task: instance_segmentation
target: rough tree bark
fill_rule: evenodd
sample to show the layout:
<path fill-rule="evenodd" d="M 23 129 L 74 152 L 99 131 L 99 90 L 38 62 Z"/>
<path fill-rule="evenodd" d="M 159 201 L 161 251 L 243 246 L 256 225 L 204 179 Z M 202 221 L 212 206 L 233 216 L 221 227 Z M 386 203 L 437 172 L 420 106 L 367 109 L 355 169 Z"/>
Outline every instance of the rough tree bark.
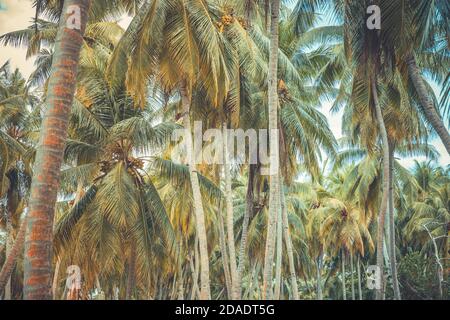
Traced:
<path fill-rule="evenodd" d="M 65 0 L 55 43 L 53 62 L 48 84 L 47 105 L 44 115 L 40 137 L 36 152 L 36 157 L 29 204 L 30 205 L 25 244 L 24 269 L 24 299 L 52 299 L 52 283 L 53 227 L 54 213 L 64 148 L 66 140 L 69 116 L 75 91 L 79 56 L 83 42 L 83 36 L 87 22 L 91 0 Z"/>

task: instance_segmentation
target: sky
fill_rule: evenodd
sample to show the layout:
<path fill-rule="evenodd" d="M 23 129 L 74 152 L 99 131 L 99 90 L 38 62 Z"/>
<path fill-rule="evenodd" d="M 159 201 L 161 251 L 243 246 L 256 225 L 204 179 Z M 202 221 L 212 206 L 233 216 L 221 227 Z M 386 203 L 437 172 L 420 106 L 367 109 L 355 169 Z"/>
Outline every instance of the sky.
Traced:
<path fill-rule="evenodd" d="M 9 32 L 17 30 L 24 29 L 30 25 L 34 15 L 34 11 L 31 0 L 0 0 L 0 35 Z M 34 59 L 26 59 L 26 48 L 17 48 L 0 46 L 0 66 L 9 60 L 13 68 L 18 68 L 26 78 L 30 75 L 34 67 L 33 63 Z M 331 103 L 324 103 L 321 108 L 322 113 L 327 117 L 330 127 L 336 138 L 342 137 L 341 130 L 341 114 L 331 114 L 329 111 Z M 450 165 L 450 157 L 447 153 L 442 143 L 439 138 L 435 138 L 431 142 L 441 155 L 438 162 L 442 165 Z M 408 168 L 412 166 L 414 162 L 414 158 L 404 158 L 399 161 Z M 124 16 L 119 22 L 122 27 L 126 28 L 131 20 L 131 17 Z M 433 87 L 437 95 L 440 93 L 438 88 L 435 84 Z M 420 161 L 425 160 L 425 157 L 417 157 L 416 159 Z"/>

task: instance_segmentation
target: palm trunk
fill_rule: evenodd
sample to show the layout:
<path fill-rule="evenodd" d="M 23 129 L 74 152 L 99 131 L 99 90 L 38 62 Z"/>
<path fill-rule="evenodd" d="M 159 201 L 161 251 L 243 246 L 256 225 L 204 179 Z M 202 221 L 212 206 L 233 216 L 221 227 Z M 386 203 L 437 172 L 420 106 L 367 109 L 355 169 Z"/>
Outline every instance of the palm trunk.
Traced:
<path fill-rule="evenodd" d="M 227 127 L 227 123 L 223 121 L 223 128 L 224 162 L 225 192 L 226 214 L 227 244 L 229 254 L 230 270 L 231 274 L 232 294 L 232 299 L 239 299 L 240 294 L 241 290 L 235 286 L 237 286 L 236 280 L 237 274 L 237 269 L 235 248 L 234 225 L 233 200 L 232 196 L 231 179 L 231 170 L 229 149 L 228 140 Z"/>
<path fill-rule="evenodd" d="M 378 218 L 377 235 L 377 252 L 376 259 L 377 265 L 380 271 L 381 280 L 380 283 L 383 283 L 384 274 L 383 254 L 384 232 L 385 216 L 388 202 L 389 184 L 389 147 L 388 138 L 380 105 L 379 105 L 376 81 L 375 76 L 371 82 L 371 86 L 376 114 L 376 118 L 378 123 L 380 136 L 381 136 L 383 153 L 383 186 L 382 199 Z M 382 284 L 380 288 L 376 290 L 376 299 L 381 300 L 383 296 L 384 288 Z"/>
<path fill-rule="evenodd" d="M 59 272 L 61 260 L 62 259 L 58 258 L 56 264 L 53 278 L 52 285 L 52 292 L 53 298 L 57 297 L 57 293 L 58 281 Z"/>
<path fill-rule="evenodd" d="M 239 262 L 236 276 L 236 280 L 233 287 L 234 293 L 236 299 L 240 299 L 242 287 L 241 283 L 242 275 L 244 269 L 245 261 L 246 256 L 245 255 L 247 242 L 249 221 L 250 221 L 250 217 L 253 213 L 254 209 L 254 181 L 256 173 L 258 167 L 254 164 L 250 164 L 249 166 L 248 181 L 246 197 L 246 209 L 243 220 L 241 240 L 239 251 Z"/>
<path fill-rule="evenodd" d="M 55 45 L 51 76 L 49 78 L 47 98 L 47 106 L 43 120 L 39 143 L 37 148 L 33 179 L 31 189 L 29 218 L 26 234 L 24 264 L 24 299 L 52 299 L 52 284 L 53 220 L 61 167 L 71 107 L 75 91 L 79 56 L 83 42 L 83 36 L 87 21 L 91 0 L 65 0 Z M 75 8 L 79 9 L 80 17 L 77 11 L 71 12 Z M 81 19 L 79 24 L 70 22 L 77 22 L 77 18 Z"/>
<path fill-rule="evenodd" d="M 281 284 L 281 277 L 282 255 L 282 237 L 283 233 L 282 210 L 278 210 L 277 224 L 276 239 L 276 255 L 275 278 L 275 290 L 274 297 L 275 301 L 280 299 Z"/>
<path fill-rule="evenodd" d="M 263 299 L 272 299 L 272 279 L 275 241 L 275 230 L 278 213 L 280 209 L 279 192 L 280 184 L 278 170 L 279 155 L 278 126 L 278 117 L 277 113 L 278 105 L 277 79 L 278 63 L 278 28 L 280 4 L 280 0 L 273 0 L 271 10 L 271 36 L 269 58 L 268 87 L 269 128 L 270 136 L 271 174 L 269 188 L 269 213 L 267 229 L 264 264 L 263 289 Z"/>
<path fill-rule="evenodd" d="M 396 300 L 401 300 L 397 271 L 396 256 L 395 233 L 394 208 L 394 196 L 393 177 L 394 155 L 394 146 L 390 144 L 389 149 L 389 223 L 390 227 L 389 229 L 390 235 L 389 239 L 390 243 L 389 250 L 390 248 L 390 263 L 392 280 L 393 284 L 394 298 Z"/>
<path fill-rule="evenodd" d="M 299 300 L 297 280 L 295 269 L 294 257 L 293 252 L 293 246 L 289 228 L 289 223 L 287 209 L 284 192 L 281 187 L 281 195 L 282 217 L 282 222 L 284 234 L 284 237 L 288 259 L 290 275 L 292 291 L 292 295 L 294 300 Z"/>
<path fill-rule="evenodd" d="M 341 249 L 341 260 L 342 266 L 341 270 L 342 276 L 342 284 L 343 296 L 343 300 L 346 300 L 346 289 L 345 272 L 345 253 L 344 249 Z"/>
<path fill-rule="evenodd" d="M 130 254 L 128 264 L 128 270 L 126 292 L 126 298 L 124 299 L 128 300 L 132 299 L 136 281 L 136 244 L 134 241 L 131 246 Z"/>
<path fill-rule="evenodd" d="M 177 287 L 178 292 L 177 299 L 180 300 L 184 300 L 184 277 L 183 262 L 181 256 L 182 256 L 181 252 L 182 253 L 183 242 L 181 241 L 180 240 L 179 247 L 179 251 L 177 265 L 178 265 L 177 269 L 178 268 L 177 272 L 179 275 Z"/>
<path fill-rule="evenodd" d="M 431 232 L 427 226 L 427 224 L 424 224 L 423 227 L 427 232 L 431 240 L 433 245 L 435 258 L 437 266 L 437 274 L 438 285 L 439 299 L 441 299 L 442 301 L 443 296 L 443 292 L 442 283 L 444 279 L 443 278 L 443 274 L 444 272 L 443 267 L 439 253 L 439 250 L 436 241 Z"/>
<path fill-rule="evenodd" d="M 7 200 L 8 198 L 8 203 L 6 213 L 6 228 L 7 232 L 6 251 L 6 256 L 4 257 L 8 257 L 10 253 L 14 243 L 14 241 L 12 219 L 12 211 L 9 204 L 12 198 L 9 192 L 8 191 Z M 10 275 L 7 281 L 4 292 L 4 300 L 11 300 L 11 276 L 12 275 Z M 14 267 L 11 271 L 11 274 L 13 273 L 14 269 Z"/>
<path fill-rule="evenodd" d="M 224 225 L 221 208 L 219 203 L 219 243 L 221 251 L 223 267 L 224 269 L 225 281 L 227 292 L 228 299 L 232 299 L 232 283 L 229 266 L 230 266 L 229 262 L 225 237 Z"/>
<path fill-rule="evenodd" d="M 323 300 L 322 287 L 321 281 L 322 282 L 321 278 L 322 266 L 323 254 L 321 251 L 318 257 L 316 262 L 317 276 L 317 282 L 316 286 L 317 294 L 317 300 Z"/>
<path fill-rule="evenodd" d="M 426 118 L 430 123 L 439 136 L 446 149 L 448 154 L 450 154 L 450 136 L 449 132 L 446 128 L 442 119 L 435 107 L 433 102 L 427 91 L 426 85 L 424 80 L 416 63 L 415 56 L 411 53 L 406 57 L 406 62 L 408 69 L 409 75 L 412 81 L 417 92 Z"/>
<path fill-rule="evenodd" d="M 0 272 L 0 297 L 5 289 L 6 285 L 10 278 L 18 257 L 23 249 L 25 239 L 25 235 L 27 220 L 28 218 L 27 213 L 25 208 L 25 214 L 17 235 L 13 245 L 9 253 L 6 257 L 5 261 Z"/>
<path fill-rule="evenodd" d="M 198 258 L 196 254 L 196 250 L 194 248 L 193 252 L 195 253 L 191 254 L 190 264 L 192 275 L 192 285 L 190 297 L 190 300 L 195 300 L 196 296 L 199 297 L 198 281 L 199 273 L 199 265 Z M 196 238 L 196 244 L 194 245 L 198 246 L 198 241 Z M 195 264 L 192 260 L 193 257 L 195 261 Z"/>
<path fill-rule="evenodd" d="M 183 120 L 183 125 L 186 132 L 186 141 L 188 164 L 192 191 L 197 235 L 198 235 L 200 252 L 200 264 L 201 268 L 200 275 L 200 280 L 201 294 L 200 299 L 205 300 L 211 299 L 210 288 L 209 263 L 205 219 L 201 194 L 200 190 L 199 181 L 194 158 L 194 154 L 190 117 L 189 117 L 191 101 L 190 93 L 188 91 L 186 80 L 183 80 L 180 89 L 184 117 Z"/>
<path fill-rule="evenodd" d="M 354 253 L 350 252 L 350 257 L 351 275 L 351 286 L 352 300 L 356 300 L 355 295 L 354 278 L 354 271 L 353 258 L 353 254 Z"/>
<path fill-rule="evenodd" d="M 358 282 L 358 290 L 359 300 L 362 300 L 362 294 L 361 277 L 360 262 L 360 258 L 358 253 L 357 262 L 357 266 Z"/>

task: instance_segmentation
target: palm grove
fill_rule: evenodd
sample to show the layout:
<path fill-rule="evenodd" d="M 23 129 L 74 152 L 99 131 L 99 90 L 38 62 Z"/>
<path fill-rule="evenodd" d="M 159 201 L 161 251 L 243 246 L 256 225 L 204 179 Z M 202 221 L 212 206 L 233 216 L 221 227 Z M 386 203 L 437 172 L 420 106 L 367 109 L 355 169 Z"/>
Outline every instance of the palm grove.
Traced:
<path fill-rule="evenodd" d="M 7 63 L 0 67 L 0 262 L 0 291 L 4 299 L 444 299 L 448 298 L 448 236 L 450 213 L 450 168 L 437 165 L 439 155 L 429 140 L 439 138 L 450 153 L 448 125 L 450 86 L 449 34 L 450 2 L 443 0 L 361 0 L 357 1 L 329 0 L 270 1 L 264 0 L 35 0 L 36 16 L 29 28 L 0 35 L 2 45 L 27 47 L 27 57 L 35 57 L 35 69 L 27 80 Z M 192 134 L 186 135 L 187 157 L 182 164 L 171 159 L 173 131 L 183 128 L 191 134 L 193 121 L 202 121 L 203 128 L 269 129 L 269 149 L 277 171 L 265 176 L 262 161 L 244 165 L 232 158 L 228 143 L 223 143 L 223 161 L 219 164 L 195 163 Z M 336 139 L 319 107 L 329 100 L 333 114 L 342 118 L 342 138 Z M 382 13 L 381 29 L 367 29 L 367 7 L 376 4 Z M 367 285 L 366 267 L 376 265 L 381 271 L 381 285 L 372 290 Z M 81 286 L 66 287 L 66 269 L 75 265 L 81 269 Z M 416 161 L 412 168 L 402 167 L 400 158 L 425 155 L 426 162 Z M 125 31 L 116 21 L 126 13 L 133 18 Z M 438 83 L 443 92 L 435 96 L 430 81 Z"/>

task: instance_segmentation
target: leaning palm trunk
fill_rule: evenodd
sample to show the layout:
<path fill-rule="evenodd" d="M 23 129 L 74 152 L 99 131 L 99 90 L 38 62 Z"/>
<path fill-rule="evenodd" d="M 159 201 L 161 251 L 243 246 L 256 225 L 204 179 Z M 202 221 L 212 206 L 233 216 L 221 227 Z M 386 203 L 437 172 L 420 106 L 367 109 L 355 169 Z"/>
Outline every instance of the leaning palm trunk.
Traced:
<path fill-rule="evenodd" d="M 396 256 L 395 233 L 394 208 L 394 196 L 393 177 L 394 155 L 394 146 L 390 145 L 389 148 L 389 210 L 389 223 L 390 227 L 389 229 L 390 235 L 389 239 L 390 243 L 389 250 L 390 248 L 390 259 L 391 275 L 393 284 L 394 298 L 396 300 L 401 300 L 397 271 Z"/>
<path fill-rule="evenodd" d="M 283 189 L 281 187 L 281 196 L 282 218 L 282 222 L 284 237 L 286 248 L 288 259 L 290 276 L 291 282 L 292 292 L 292 296 L 295 301 L 299 299 L 298 291 L 297 280 L 295 269 L 292 240 L 289 229 L 289 223 L 288 219 L 287 206 Z"/>
<path fill-rule="evenodd" d="M 200 275 L 200 299 L 205 300 L 209 300 L 211 297 L 210 291 L 209 268 L 209 264 L 205 218 L 197 171 L 195 163 L 192 137 L 190 117 L 189 118 L 191 100 L 187 85 L 186 80 L 183 80 L 180 89 L 184 117 L 183 122 L 184 129 L 186 130 L 186 144 L 189 172 L 192 191 L 194 212 L 196 225 L 196 231 L 198 235 L 200 252 L 200 264 L 201 268 Z"/>
<path fill-rule="evenodd" d="M 408 69 L 409 75 L 412 81 L 417 92 L 426 118 L 430 123 L 436 132 L 439 136 L 446 149 L 448 154 L 450 154 L 450 136 L 449 132 L 446 128 L 442 119 L 438 112 L 435 108 L 434 104 L 427 91 L 424 79 L 423 79 L 418 66 L 417 65 L 414 55 L 411 52 L 406 58 L 406 62 Z"/>
<path fill-rule="evenodd" d="M 87 21 L 91 0 L 65 0 L 55 44 L 51 75 L 49 79 L 47 98 L 47 106 L 44 117 L 38 146 L 36 152 L 36 159 L 31 189 L 29 217 L 26 234 L 24 264 L 24 299 L 52 299 L 52 291 L 53 221 L 61 167 L 71 107 L 75 91 L 79 56 L 83 42 L 83 36 Z"/>
<path fill-rule="evenodd" d="M 444 279 L 443 278 L 443 267 L 439 253 L 439 250 L 437 245 L 436 240 L 427 226 L 425 223 L 422 227 L 425 229 L 429 236 L 431 240 L 433 245 L 435 258 L 437 266 L 437 275 L 438 285 L 439 299 L 443 299 L 443 292 L 442 283 Z"/>
<path fill-rule="evenodd" d="M 278 126 L 278 117 L 277 113 L 278 105 L 277 79 L 278 63 L 278 28 L 280 4 L 280 0 L 273 0 L 271 10 L 271 35 L 269 57 L 268 86 L 269 129 L 270 135 L 270 150 L 271 160 L 270 167 L 271 174 L 269 187 L 270 191 L 269 196 L 269 215 L 268 220 L 264 262 L 263 283 L 263 299 L 272 299 L 272 279 L 275 241 L 275 230 L 278 213 L 280 209 L 279 192 L 280 184 L 278 170 L 279 155 Z"/>
<path fill-rule="evenodd" d="M 236 257 L 235 248 L 234 225 L 233 203 L 231 181 L 231 163 L 230 165 L 231 158 L 229 153 L 229 149 L 227 128 L 227 124 L 225 121 L 223 124 L 223 150 L 224 164 L 225 190 L 226 216 L 227 244 L 229 255 L 232 289 L 232 299 L 239 299 L 241 289 L 236 287 L 237 283 L 236 280 L 237 272 Z"/>
<path fill-rule="evenodd" d="M 0 272 L 0 297 L 4 291 L 7 284 L 10 278 L 18 257 L 20 254 L 23 248 L 25 237 L 26 225 L 28 216 L 27 215 L 27 209 L 25 209 L 25 213 L 20 227 L 18 233 L 9 253 L 8 254 Z"/>
<path fill-rule="evenodd" d="M 381 280 L 380 283 L 383 283 L 383 265 L 383 254 L 384 232 L 385 216 L 388 202 L 389 184 L 389 149 L 388 138 L 380 105 L 378 99 L 377 87 L 375 78 L 373 78 L 371 82 L 371 86 L 376 114 L 376 119 L 378 123 L 380 136 L 382 141 L 383 159 L 383 188 L 382 197 L 378 219 L 377 234 L 377 252 L 376 259 L 377 265 L 380 271 Z M 380 288 L 376 290 L 376 299 L 381 300 L 383 296 L 384 287 L 382 284 Z"/>
<path fill-rule="evenodd" d="M 250 164 L 249 167 L 248 181 L 246 197 L 246 209 L 243 220 L 241 236 L 241 241 L 239 251 L 239 262 L 236 276 L 236 280 L 233 287 L 234 293 L 236 299 L 241 299 L 241 281 L 245 263 L 245 254 L 248 235 L 248 229 L 250 217 L 253 213 L 254 207 L 254 182 L 256 171 L 258 167 L 254 164 Z"/>

